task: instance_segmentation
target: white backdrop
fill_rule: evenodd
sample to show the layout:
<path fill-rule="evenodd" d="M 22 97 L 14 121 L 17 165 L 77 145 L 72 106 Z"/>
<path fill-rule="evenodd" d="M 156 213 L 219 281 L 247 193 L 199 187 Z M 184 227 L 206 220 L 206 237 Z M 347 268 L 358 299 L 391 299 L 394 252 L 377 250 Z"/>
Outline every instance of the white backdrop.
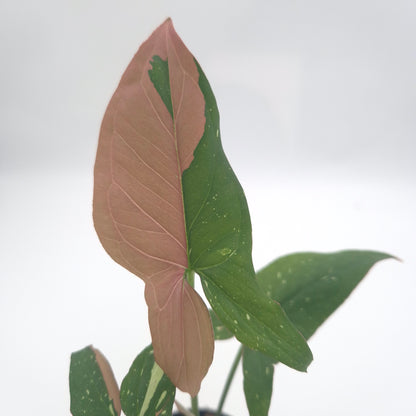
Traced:
<path fill-rule="evenodd" d="M 92 172 L 99 128 L 103 113 L 124 69 L 139 46 L 166 17 L 171 16 L 178 33 L 201 64 L 216 95 L 221 116 L 223 146 L 245 190 L 252 216 L 255 266 L 259 268 L 280 255 L 302 250 L 323 251 L 357 248 L 385 251 L 404 259 L 403 263 L 388 261 L 378 264 L 355 293 L 309 342 L 315 358 L 306 375 L 281 366 L 277 367 L 270 415 L 408 415 L 416 413 L 414 394 L 416 362 L 412 358 L 416 349 L 414 299 L 415 290 L 416 176 L 415 156 L 416 64 L 416 3 L 412 1 L 253 1 L 137 1 L 49 0 L 12 2 L 7 0 L 0 4 L 0 109 L 1 272 L 0 283 L 1 340 L 0 353 L 2 413 L 10 415 L 31 414 L 69 414 L 68 370 L 70 353 L 91 343 L 105 352 L 120 383 L 137 353 L 150 342 L 142 282 L 113 262 L 102 249 L 94 231 L 91 218 Z M 202 386 L 200 404 L 215 406 L 237 344 L 231 341 L 218 344 L 213 366 Z M 224 410 L 235 416 L 246 415 L 239 371 Z M 178 393 L 178 398 L 187 404 L 187 396 Z"/>

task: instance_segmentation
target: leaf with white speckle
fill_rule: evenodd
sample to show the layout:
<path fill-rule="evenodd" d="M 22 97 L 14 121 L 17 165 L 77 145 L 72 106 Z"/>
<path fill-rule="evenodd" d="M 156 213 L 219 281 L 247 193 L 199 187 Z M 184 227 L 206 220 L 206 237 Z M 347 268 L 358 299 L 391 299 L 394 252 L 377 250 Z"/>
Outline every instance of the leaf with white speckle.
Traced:
<path fill-rule="evenodd" d="M 215 313 L 212 309 L 209 310 L 214 332 L 214 339 L 217 340 L 223 340 L 228 339 L 233 337 L 233 335 L 227 328 L 219 319 Z"/>
<path fill-rule="evenodd" d="M 253 351 L 246 347 L 243 350 L 243 363 L 244 389 L 245 397 L 250 416 L 267 416 L 270 404 L 272 393 L 274 368 L 272 359 L 256 351 Z"/>
<path fill-rule="evenodd" d="M 333 253 L 297 253 L 285 256 L 278 259 L 258 272 L 257 279 L 259 283 L 270 297 L 280 303 L 290 319 L 305 337 L 308 340 L 318 328 L 344 301 L 363 278 L 374 264 L 384 259 L 392 258 L 390 254 L 372 251 L 349 250 Z"/>
<path fill-rule="evenodd" d="M 199 85 L 205 97 L 207 122 L 204 136 L 195 151 L 193 164 L 183 175 L 185 214 L 188 242 L 192 248 L 189 258 L 190 266 L 201 278 L 204 292 L 212 308 L 220 320 L 239 341 L 253 349 L 258 350 L 291 367 L 304 372 L 312 360 L 312 355 L 306 342 L 297 329 L 292 325 L 279 305 L 266 296 L 257 283 L 253 266 L 251 253 L 252 247 L 251 222 L 247 204 L 243 190 L 229 164 L 219 141 L 219 116 L 215 98 L 207 80 L 200 67 Z M 283 331 L 279 324 L 285 324 Z"/>
<path fill-rule="evenodd" d="M 75 352 L 71 355 L 70 373 L 69 378 L 71 402 L 70 407 L 73 416 L 119 416 L 121 412 L 120 400 L 118 387 L 112 371 L 108 362 L 99 350 L 94 349 L 91 345 L 79 351 Z"/>
<path fill-rule="evenodd" d="M 290 319 L 308 340 L 318 328 L 343 302 L 364 277 L 372 266 L 379 261 L 393 257 L 384 253 L 369 251 L 351 250 L 327 254 L 319 253 L 296 253 L 279 258 L 258 272 L 257 279 L 260 285 L 271 298 L 280 302 Z M 272 389 L 273 379 L 268 369 L 271 364 L 259 353 L 245 348 L 243 356 L 245 397 L 251 416 L 268 415 L 268 405 Z"/>
<path fill-rule="evenodd" d="M 143 350 L 135 359 L 122 383 L 120 392 L 122 409 L 126 416 L 171 416 L 174 399 L 176 390 L 173 384 L 154 360 L 153 349 L 151 345 Z"/>

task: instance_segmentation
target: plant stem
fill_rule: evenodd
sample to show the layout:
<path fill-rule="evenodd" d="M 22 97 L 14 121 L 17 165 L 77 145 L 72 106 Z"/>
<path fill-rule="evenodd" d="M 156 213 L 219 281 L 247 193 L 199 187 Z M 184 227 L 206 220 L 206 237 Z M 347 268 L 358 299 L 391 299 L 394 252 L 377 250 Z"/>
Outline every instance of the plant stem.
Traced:
<path fill-rule="evenodd" d="M 227 378 L 223 390 L 218 406 L 216 414 L 216 416 L 220 416 L 222 411 L 222 409 L 228 393 L 237 368 L 239 363 L 242 356 L 243 349 L 243 345 L 241 345 L 233 362 L 231 367 Z"/>
<path fill-rule="evenodd" d="M 191 400 L 192 412 L 194 415 L 195 416 L 199 416 L 199 410 L 198 399 L 198 395 L 194 396 L 196 397 L 191 397 Z"/>
<path fill-rule="evenodd" d="M 192 412 L 188 410 L 180 403 L 175 399 L 175 403 L 177 408 L 179 412 L 185 416 L 195 416 Z"/>

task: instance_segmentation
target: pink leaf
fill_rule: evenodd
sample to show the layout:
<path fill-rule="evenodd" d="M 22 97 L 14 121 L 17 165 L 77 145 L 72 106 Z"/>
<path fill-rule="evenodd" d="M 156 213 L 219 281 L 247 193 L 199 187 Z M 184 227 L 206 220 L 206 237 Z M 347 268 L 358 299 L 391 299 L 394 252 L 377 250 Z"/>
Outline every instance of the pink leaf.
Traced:
<path fill-rule="evenodd" d="M 198 84 L 199 75 L 194 59 L 174 30 L 172 23 L 168 18 L 141 46 L 126 70 L 109 104 L 102 123 L 95 167 L 94 198 L 94 224 L 101 243 L 114 260 L 144 280 L 146 300 L 149 310 L 149 320 L 155 357 L 156 361 L 177 387 L 193 395 L 199 391 L 200 384 L 212 361 L 214 343 L 211 323 L 208 311 L 203 301 L 183 277 L 188 265 L 188 260 L 182 188 L 182 173 L 191 164 L 193 153 L 203 134 L 205 125 L 205 101 Z M 173 118 L 150 78 L 151 60 L 156 56 L 168 62 L 170 88 Z"/>

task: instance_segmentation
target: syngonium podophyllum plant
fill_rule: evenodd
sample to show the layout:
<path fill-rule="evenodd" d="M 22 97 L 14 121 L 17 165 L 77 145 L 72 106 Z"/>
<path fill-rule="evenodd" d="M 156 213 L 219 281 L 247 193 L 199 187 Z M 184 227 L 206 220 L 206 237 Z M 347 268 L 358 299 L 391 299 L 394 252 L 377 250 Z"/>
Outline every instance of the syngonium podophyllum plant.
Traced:
<path fill-rule="evenodd" d="M 306 341 L 324 321 L 345 299 L 375 263 L 391 256 L 373 251 L 347 251 L 330 254 L 300 253 L 279 258 L 256 274 L 252 262 L 251 222 L 244 193 L 224 154 L 220 139 L 219 116 L 215 98 L 201 67 L 180 39 L 168 18 L 141 46 L 126 70 L 108 106 L 102 123 L 95 166 L 93 208 L 94 225 L 102 245 L 114 260 L 144 281 L 149 324 L 152 341 L 135 359 L 119 390 L 108 362 L 100 352 L 91 346 L 72 354 L 70 372 L 71 410 L 73 416 L 91 416 L 120 415 L 122 409 L 127 416 L 172 415 L 176 388 L 190 394 L 192 409 L 187 411 L 177 402 L 178 409 L 184 414 L 199 414 L 197 398 L 201 383 L 213 360 L 215 340 L 235 337 L 241 344 L 228 376 L 217 411 L 220 415 L 229 386 L 241 357 L 243 361 L 244 391 L 250 416 L 268 415 L 272 390 L 274 365 L 280 362 L 299 371 L 305 371 L 313 358 Z M 194 288 L 194 274 L 199 276 L 211 310 Z"/>

